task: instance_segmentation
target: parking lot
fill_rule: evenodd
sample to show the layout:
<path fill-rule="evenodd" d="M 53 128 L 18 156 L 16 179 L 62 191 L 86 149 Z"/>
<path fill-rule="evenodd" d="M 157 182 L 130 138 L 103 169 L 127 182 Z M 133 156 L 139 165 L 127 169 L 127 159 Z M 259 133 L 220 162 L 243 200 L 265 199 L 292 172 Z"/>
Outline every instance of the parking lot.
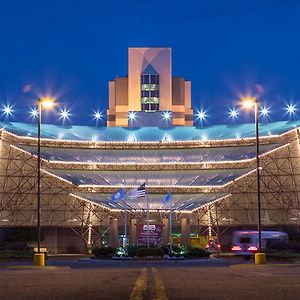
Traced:
<path fill-rule="evenodd" d="M 238 259 L 183 260 L 175 261 L 129 261 L 91 260 L 87 258 L 53 258 L 48 259 L 46 268 L 40 269 L 32 267 L 31 262 L 6 262 L 0 263 L 0 288 L 1 292 L 0 299 L 86 299 L 219 299 L 298 299 L 300 291 L 300 263 L 271 263 L 261 266 L 255 266 L 252 261 L 248 262 Z"/>

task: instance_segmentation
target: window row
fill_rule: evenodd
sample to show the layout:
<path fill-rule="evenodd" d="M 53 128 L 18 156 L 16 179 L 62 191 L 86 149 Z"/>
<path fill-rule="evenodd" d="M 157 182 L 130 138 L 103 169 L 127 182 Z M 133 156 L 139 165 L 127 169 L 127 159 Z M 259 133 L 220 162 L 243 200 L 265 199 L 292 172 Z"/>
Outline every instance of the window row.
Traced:
<path fill-rule="evenodd" d="M 142 90 L 141 93 L 141 97 L 159 97 L 159 90 L 147 91 L 149 90 Z"/>
<path fill-rule="evenodd" d="M 141 86 L 141 90 L 159 90 L 159 85 L 157 84 L 142 84 Z"/>
<path fill-rule="evenodd" d="M 159 84 L 159 75 L 142 74 L 141 77 L 141 84 Z"/>
<path fill-rule="evenodd" d="M 149 103 L 159 103 L 159 98 L 157 97 L 149 98 L 151 97 L 144 97 L 140 100 L 142 100 L 142 104 Z"/>
<path fill-rule="evenodd" d="M 142 103 L 141 108 L 142 111 L 159 111 L 159 103 Z"/>

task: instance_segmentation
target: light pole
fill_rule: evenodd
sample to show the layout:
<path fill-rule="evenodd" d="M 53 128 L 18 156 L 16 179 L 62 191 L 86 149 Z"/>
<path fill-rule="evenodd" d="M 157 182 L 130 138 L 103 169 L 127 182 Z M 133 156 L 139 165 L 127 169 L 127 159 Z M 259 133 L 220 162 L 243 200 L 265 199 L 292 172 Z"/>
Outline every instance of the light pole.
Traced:
<path fill-rule="evenodd" d="M 38 101 L 38 138 L 37 161 L 37 222 L 38 242 L 37 253 L 34 254 L 34 264 L 37 266 L 44 266 L 45 264 L 44 253 L 41 253 L 41 198 L 41 116 L 42 108 L 49 108 L 53 107 L 55 100 L 52 98 L 47 97 L 45 98 L 39 98 Z"/>
<path fill-rule="evenodd" d="M 246 108 L 250 108 L 254 107 L 255 121 L 255 125 L 256 147 L 256 160 L 257 194 L 257 215 L 258 219 L 257 223 L 258 233 L 258 251 L 255 255 L 255 264 L 264 264 L 266 261 L 266 257 L 265 253 L 262 253 L 262 249 L 261 228 L 261 208 L 260 185 L 260 172 L 259 149 L 259 103 L 258 98 L 251 97 L 253 98 L 243 98 L 242 101 L 242 105 Z"/>

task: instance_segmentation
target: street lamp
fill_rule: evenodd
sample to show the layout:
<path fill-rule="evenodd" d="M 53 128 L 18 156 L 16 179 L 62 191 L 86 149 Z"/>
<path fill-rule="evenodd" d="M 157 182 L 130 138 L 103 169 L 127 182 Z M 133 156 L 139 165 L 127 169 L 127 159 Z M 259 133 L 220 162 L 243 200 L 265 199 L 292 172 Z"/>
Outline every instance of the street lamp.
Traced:
<path fill-rule="evenodd" d="M 258 216 L 258 253 L 255 254 L 255 264 L 264 264 L 266 259 L 265 253 L 262 253 L 262 249 L 261 228 L 261 208 L 260 187 L 260 169 L 259 164 L 260 166 L 259 159 L 259 125 L 258 121 L 259 117 L 259 103 L 258 98 L 252 97 L 247 97 L 242 99 L 242 106 L 246 109 L 252 109 L 254 106 L 255 120 L 256 144 L 256 163 L 257 185 L 257 200 L 258 210 L 257 208 Z"/>
<path fill-rule="evenodd" d="M 40 223 L 41 217 L 41 182 L 41 117 L 42 109 L 49 109 L 53 107 L 55 103 L 55 98 L 46 97 L 44 98 L 39 98 L 38 101 L 38 147 L 37 160 L 38 164 L 37 169 L 37 222 L 38 238 L 38 242 L 37 253 L 34 254 L 34 264 L 38 266 L 44 266 L 45 264 L 44 257 L 44 253 L 41 253 L 41 227 Z"/>

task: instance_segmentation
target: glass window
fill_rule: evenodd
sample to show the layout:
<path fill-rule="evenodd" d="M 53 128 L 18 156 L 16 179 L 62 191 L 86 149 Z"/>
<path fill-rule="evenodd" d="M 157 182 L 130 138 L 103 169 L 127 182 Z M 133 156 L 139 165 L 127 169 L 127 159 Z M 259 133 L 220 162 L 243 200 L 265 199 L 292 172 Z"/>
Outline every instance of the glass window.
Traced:
<path fill-rule="evenodd" d="M 157 103 L 151 103 L 150 107 L 151 105 L 151 111 L 158 111 L 159 109 L 159 104 Z"/>
<path fill-rule="evenodd" d="M 141 93 L 141 97 L 149 97 L 150 91 L 148 90 L 142 90 Z M 152 96 L 152 91 L 151 94 Z"/>
<path fill-rule="evenodd" d="M 151 97 L 159 97 L 159 91 L 157 90 L 152 90 L 151 93 Z"/>
<path fill-rule="evenodd" d="M 240 243 L 243 244 L 247 244 L 251 243 L 251 239 L 248 237 L 241 237 L 240 239 Z"/>
<path fill-rule="evenodd" d="M 149 104 L 146 104 L 142 103 L 141 110 L 143 111 L 147 111 L 149 107 Z"/>
<path fill-rule="evenodd" d="M 159 82 L 159 76 L 157 75 L 150 75 L 150 83 L 153 84 L 158 84 Z"/>
<path fill-rule="evenodd" d="M 159 109 L 159 75 L 147 74 L 141 74 L 141 110 L 144 111 L 158 111 Z"/>
<path fill-rule="evenodd" d="M 141 83 L 144 84 L 149 84 L 150 83 L 149 80 L 149 75 L 141 75 Z"/>

